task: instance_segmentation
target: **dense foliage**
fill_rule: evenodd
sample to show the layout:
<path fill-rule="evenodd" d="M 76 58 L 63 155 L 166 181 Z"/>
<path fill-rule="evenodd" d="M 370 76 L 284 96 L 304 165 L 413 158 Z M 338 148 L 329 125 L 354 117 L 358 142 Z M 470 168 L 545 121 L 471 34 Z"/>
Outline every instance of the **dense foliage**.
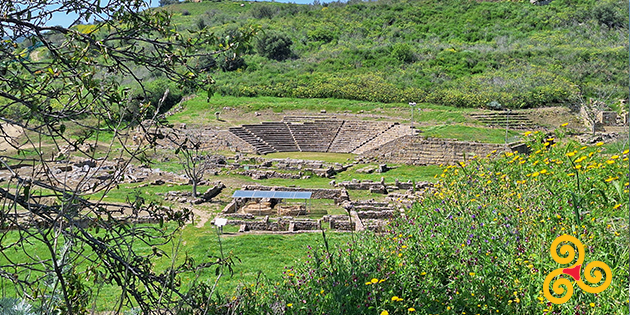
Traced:
<path fill-rule="evenodd" d="M 152 261 L 157 257 L 168 256 L 157 248 L 172 242 L 192 215 L 191 211 L 162 208 L 136 194 L 128 193 L 125 203 L 110 204 L 103 201 L 104 195 L 119 186 L 133 160 L 148 162 L 146 153 L 155 141 L 167 137 L 157 129 L 166 122 L 156 116 L 180 100 L 182 94 L 209 88 L 212 78 L 196 74 L 195 60 L 203 55 L 237 54 L 239 45 L 256 32 L 255 28 L 221 41 L 206 31 L 179 32 L 166 11 L 148 9 L 148 4 L 138 0 L 112 0 L 105 2 L 81 0 L 17 1 L 0 2 L 0 140 L 0 167 L 8 177 L 2 176 L 0 190 L 0 283 L 2 294 L 0 313 L 10 308 L 20 313 L 51 314 L 86 314 L 94 306 L 103 287 L 117 287 L 117 295 L 107 299 L 107 310 L 119 314 L 124 309 L 136 308 L 144 313 L 173 313 L 177 309 L 195 306 L 188 296 L 190 292 L 174 279 L 177 274 L 194 273 L 211 266 L 219 273 L 232 265 L 223 255 L 195 262 L 186 259 L 157 271 Z M 99 20 L 95 24 L 68 27 L 48 25 L 48 21 L 55 15 L 75 16 L 72 26 L 86 20 Z M 61 178 L 53 170 L 62 165 L 71 170 L 78 160 L 84 171 L 76 176 Z M 137 219 L 142 211 L 160 223 L 153 225 L 128 224 L 128 218 Z M 108 176 L 100 177 L 89 169 L 108 169 Z M 131 144 L 132 133 L 144 143 Z M 208 47 L 209 53 L 196 52 L 198 46 Z M 111 211 L 117 211 L 126 217 L 113 218 Z M 183 143 L 173 137 L 174 146 Z M 28 171 L 19 169 L 27 165 L 31 166 Z"/>
<path fill-rule="evenodd" d="M 527 1 L 409 0 L 383 0 L 374 2 L 353 1 L 320 5 L 304 5 L 273 3 L 212 2 L 181 4 L 169 6 L 181 28 L 192 27 L 201 19 L 208 28 L 219 30 L 233 28 L 247 21 L 259 23 L 266 32 L 283 34 L 294 44 L 290 47 L 298 59 L 262 58 L 252 51 L 242 57 L 249 66 L 244 72 L 217 74 L 217 91 L 225 95 L 248 96 L 272 96 L 310 98 L 338 98 L 387 102 L 403 102 L 412 101 L 471 107 L 486 106 L 491 100 L 515 108 L 571 103 L 579 96 L 597 96 L 605 91 L 615 99 L 628 97 L 628 5 L 621 0 L 554 0 L 548 5 L 534 5 Z M 179 15 L 182 10 L 191 11 L 191 17 Z"/>
<path fill-rule="evenodd" d="M 283 282 L 244 290 L 242 300 L 254 299 L 237 306 L 253 313 L 267 311 L 280 305 L 290 314 L 582 314 L 626 314 L 628 310 L 628 173 L 628 151 L 604 153 L 600 146 L 585 147 L 573 142 L 554 144 L 542 140 L 543 134 L 528 134 L 532 154 L 496 153 L 488 159 L 476 158 L 456 166 L 446 166 L 433 193 L 407 211 L 407 216 L 391 223 L 384 235 L 357 235 L 353 242 L 334 250 L 324 246 L 312 249 L 306 261 L 286 270 Z M 579 239 L 585 246 L 585 262 L 602 261 L 612 269 L 612 284 L 600 294 L 588 293 L 574 286 L 575 292 L 566 304 L 554 305 L 543 296 L 543 281 L 551 271 L 573 265 L 561 265 L 551 259 L 550 248 L 553 241 L 562 234 L 569 234 Z"/>

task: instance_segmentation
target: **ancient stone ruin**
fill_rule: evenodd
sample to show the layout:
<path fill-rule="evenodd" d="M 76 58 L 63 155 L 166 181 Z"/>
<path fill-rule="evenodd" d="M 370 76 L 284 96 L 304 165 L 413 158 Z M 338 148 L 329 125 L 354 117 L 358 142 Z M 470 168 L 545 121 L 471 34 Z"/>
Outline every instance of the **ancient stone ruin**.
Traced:
<path fill-rule="evenodd" d="M 414 130 L 406 126 L 402 126 L 397 123 L 388 122 L 358 121 L 323 119 L 315 119 L 317 120 L 296 122 L 291 120 L 278 122 L 265 122 L 255 125 L 244 125 L 240 127 L 233 127 L 229 129 L 231 133 L 253 146 L 257 153 L 264 154 L 275 152 L 313 152 L 360 153 L 374 148 L 404 135 L 415 134 Z"/>

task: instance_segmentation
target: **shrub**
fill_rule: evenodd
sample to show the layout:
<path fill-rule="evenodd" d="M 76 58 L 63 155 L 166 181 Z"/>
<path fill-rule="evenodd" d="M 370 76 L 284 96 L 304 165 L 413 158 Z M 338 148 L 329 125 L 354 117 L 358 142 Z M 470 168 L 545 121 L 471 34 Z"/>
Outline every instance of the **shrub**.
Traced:
<path fill-rule="evenodd" d="M 278 13 L 278 8 L 268 5 L 261 4 L 257 5 L 254 5 L 251 10 L 251 14 L 253 17 L 258 19 L 267 18 L 271 19 L 272 18 Z"/>
<path fill-rule="evenodd" d="M 313 30 L 307 31 L 307 34 L 308 38 L 314 41 L 322 41 L 320 42 L 328 43 L 332 41 L 337 38 L 335 30 L 329 27 L 323 26 L 319 26 L 321 27 L 318 27 Z"/>
<path fill-rule="evenodd" d="M 414 59 L 413 53 L 410 45 L 409 45 L 405 43 L 397 43 L 392 46 L 391 56 L 396 59 L 403 62 L 412 62 Z"/>
<path fill-rule="evenodd" d="M 204 29 L 206 26 L 206 24 L 203 18 L 202 18 L 200 19 L 196 22 L 197 29 L 198 28 L 200 30 Z"/>
<path fill-rule="evenodd" d="M 284 34 L 280 33 L 266 33 L 260 36 L 256 44 L 257 51 L 260 55 L 274 60 L 281 61 L 290 58 L 292 54 L 291 47 L 293 43 L 291 39 Z"/>
<path fill-rule="evenodd" d="M 216 68 L 217 66 L 217 62 L 213 55 L 207 55 L 205 56 L 201 56 L 199 59 L 198 63 L 197 70 L 201 72 L 205 72 Z"/>
<path fill-rule="evenodd" d="M 239 69 L 245 69 L 247 66 L 245 60 L 241 57 L 237 55 L 233 54 L 231 55 L 227 55 L 220 59 L 219 60 L 219 65 L 220 67 L 224 72 L 228 72 L 235 71 Z"/>
<path fill-rule="evenodd" d="M 153 115 L 157 112 L 159 114 L 165 113 L 178 103 L 184 95 L 193 92 L 188 89 L 180 87 L 170 81 L 163 79 L 156 79 L 156 80 L 146 83 L 144 87 L 147 94 L 140 89 L 133 90 L 130 94 L 128 103 L 122 109 L 121 115 L 125 121 L 140 121 Z M 169 92 L 158 110 L 158 105 L 168 88 Z"/>
<path fill-rule="evenodd" d="M 619 28 L 627 26 L 627 5 L 620 6 L 610 1 L 600 1 L 593 7 L 592 14 L 592 18 L 600 23 L 605 25 L 609 28 Z"/>
<path fill-rule="evenodd" d="M 160 7 L 170 5 L 179 3 L 179 1 L 177 0 L 160 0 L 159 3 L 159 5 Z"/>

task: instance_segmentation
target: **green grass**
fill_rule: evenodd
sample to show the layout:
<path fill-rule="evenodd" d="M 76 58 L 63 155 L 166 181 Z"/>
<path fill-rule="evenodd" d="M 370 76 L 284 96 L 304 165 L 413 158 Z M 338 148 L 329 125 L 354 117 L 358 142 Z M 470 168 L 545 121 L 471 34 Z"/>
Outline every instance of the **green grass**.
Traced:
<path fill-rule="evenodd" d="M 389 165 L 387 166 L 394 168 L 384 173 L 371 173 L 373 174 L 357 173 L 356 171 L 363 168 L 371 166 L 379 166 L 376 164 L 358 164 L 347 171 L 337 175 L 336 178 L 337 182 L 348 181 L 353 179 L 362 180 L 380 181 L 381 177 L 383 177 L 387 183 L 392 183 L 397 179 L 401 182 L 405 182 L 409 180 L 422 181 L 435 181 L 434 176 L 439 174 L 442 172 L 442 168 L 436 165 L 420 166 L 396 165 Z"/>
<path fill-rule="evenodd" d="M 282 159 L 289 158 L 293 159 L 314 160 L 325 161 L 323 162 L 340 163 L 344 164 L 353 161 L 355 156 L 356 155 L 348 153 L 334 153 L 312 152 L 278 152 L 265 155 L 265 158 L 272 159 Z"/>
<path fill-rule="evenodd" d="M 445 106 L 435 105 L 426 103 L 418 104 L 416 110 L 414 113 L 414 121 L 421 123 L 444 123 L 448 124 L 469 122 L 469 119 L 466 118 L 464 114 L 473 112 L 473 109 L 461 108 Z"/>
<path fill-rule="evenodd" d="M 322 242 L 321 233 L 306 233 L 291 235 L 261 234 L 235 235 L 237 227 L 227 226 L 221 236 L 221 241 L 224 255 L 235 256 L 234 275 L 225 274 L 218 283 L 218 291 L 222 294 L 230 294 L 240 285 L 248 285 L 255 282 L 260 273 L 264 279 L 279 281 L 285 268 L 293 266 L 298 262 L 306 259 L 307 245 L 316 246 Z M 221 256 L 219 241 L 215 228 L 208 223 L 202 228 L 197 228 L 191 225 L 184 228 L 181 233 L 181 243 L 178 251 L 174 251 L 179 241 L 174 244 L 165 245 L 160 248 L 170 257 L 164 256 L 154 259 L 154 266 L 157 271 L 164 270 L 171 265 L 173 254 L 177 254 L 176 264 L 181 263 L 186 254 L 197 262 L 212 261 Z M 98 310 L 110 310 L 111 306 L 106 303 L 115 299 L 119 288 L 106 285 L 101 289 L 98 301 Z M 350 240 L 350 234 L 330 232 L 326 235 L 331 246 L 340 245 Z M 34 245 L 29 246 L 29 253 L 42 258 L 49 257 L 45 246 L 39 242 Z M 200 281 L 214 283 L 216 278 L 213 267 L 200 273 Z M 17 240 L 19 236 L 18 232 L 6 232 L 1 245 L 6 246 Z M 28 261 L 23 251 L 19 250 L 10 256 L 15 262 Z M 15 292 L 5 280 L 3 292 L 8 296 L 14 296 Z M 192 275 L 186 274 L 181 278 L 185 288 L 192 279 Z M 150 248 L 137 245 L 137 250 L 150 252 Z M 83 270 L 88 265 L 77 265 L 78 270 Z M 5 263 L 1 258 L 0 263 Z"/>
<path fill-rule="evenodd" d="M 200 95 L 184 103 L 185 110 L 168 117 L 170 123 L 181 123 L 196 124 L 203 123 L 221 126 L 230 126 L 258 122 L 262 119 L 269 119 L 265 117 L 256 117 L 252 115 L 242 115 L 238 113 L 253 113 L 268 110 L 274 113 L 292 114 L 313 115 L 323 115 L 319 112 L 323 109 L 326 110 L 328 115 L 345 112 L 354 113 L 361 112 L 396 117 L 408 120 L 410 113 L 405 110 L 406 104 L 396 104 L 338 99 L 296 98 L 271 97 L 267 96 L 253 97 L 245 97 L 223 96 L 216 94 L 208 101 L 205 96 Z M 232 117 L 231 111 L 223 109 L 227 107 L 238 110 L 236 117 Z M 221 120 L 217 120 L 215 116 L 216 111 L 221 112 Z"/>
<path fill-rule="evenodd" d="M 486 128 L 457 125 L 438 125 L 422 129 L 423 135 L 427 137 L 453 139 L 464 141 L 475 141 L 485 143 L 505 143 L 505 129 Z M 510 130 L 508 132 L 508 142 L 512 142 L 519 138 L 522 133 L 518 131 Z"/>
<path fill-rule="evenodd" d="M 254 283 L 259 273 L 272 281 L 280 280 L 284 267 L 291 267 L 298 261 L 306 260 L 307 245 L 316 246 L 322 242 L 322 237 L 320 233 L 303 233 L 294 235 L 284 235 L 264 234 L 256 235 L 252 234 L 235 236 L 222 235 L 223 252 L 227 255 L 233 255 L 241 261 L 234 266 L 234 276 L 223 277 L 219 283 L 219 289 L 224 293 L 230 293 L 240 284 L 248 285 Z M 219 243 L 216 233 L 212 227 L 200 230 L 193 227 L 187 227 L 183 233 L 183 251 L 199 260 L 209 256 L 220 256 Z M 349 240 L 350 234 L 334 233 L 328 233 L 327 237 L 332 244 L 340 244 Z M 208 282 L 214 279 L 214 269 L 202 273 L 202 278 Z"/>

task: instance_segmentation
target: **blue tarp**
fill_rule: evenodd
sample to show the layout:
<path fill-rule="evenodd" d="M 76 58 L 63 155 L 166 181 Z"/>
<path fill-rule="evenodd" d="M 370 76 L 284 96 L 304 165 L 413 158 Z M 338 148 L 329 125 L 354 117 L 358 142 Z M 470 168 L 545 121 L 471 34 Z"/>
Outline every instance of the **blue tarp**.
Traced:
<path fill-rule="evenodd" d="M 313 192 L 302 192 L 280 191 L 268 191 L 246 190 L 239 190 L 235 191 L 232 197 L 235 198 L 263 198 L 286 199 L 310 199 Z"/>

